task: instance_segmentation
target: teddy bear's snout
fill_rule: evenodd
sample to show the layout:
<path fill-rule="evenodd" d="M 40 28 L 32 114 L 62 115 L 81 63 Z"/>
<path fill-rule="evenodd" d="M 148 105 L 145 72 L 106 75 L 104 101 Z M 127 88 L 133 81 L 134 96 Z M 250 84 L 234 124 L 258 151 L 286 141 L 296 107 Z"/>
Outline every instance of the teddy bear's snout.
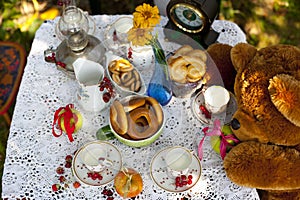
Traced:
<path fill-rule="evenodd" d="M 240 128 L 240 124 L 238 120 L 235 118 L 233 118 L 230 123 L 231 126 L 233 130 L 238 130 Z"/>

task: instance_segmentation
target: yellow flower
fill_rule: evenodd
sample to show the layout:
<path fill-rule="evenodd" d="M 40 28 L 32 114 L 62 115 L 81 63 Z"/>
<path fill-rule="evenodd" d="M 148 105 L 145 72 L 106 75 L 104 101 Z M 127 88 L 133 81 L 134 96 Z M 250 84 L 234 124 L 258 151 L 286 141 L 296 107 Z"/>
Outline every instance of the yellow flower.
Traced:
<path fill-rule="evenodd" d="M 140 28 L 148 28 L 156 26 L 159 23 L 160 19 L 159 11 L 157 7 L 157 6 L 152 7 L 151 5 L 144 3 L 141 5 L 136 7 L 135 11 L 133 14 L 134 26 Z"/>
<path fill-rule="evenodd" d="M 142 46 L 148 44 L 149 42 L 152 38 L 151 32 L 152 28 L 131 28 L 128 32 L 128 40 L 132 42 L 133 45 L 138 46 Z"/>

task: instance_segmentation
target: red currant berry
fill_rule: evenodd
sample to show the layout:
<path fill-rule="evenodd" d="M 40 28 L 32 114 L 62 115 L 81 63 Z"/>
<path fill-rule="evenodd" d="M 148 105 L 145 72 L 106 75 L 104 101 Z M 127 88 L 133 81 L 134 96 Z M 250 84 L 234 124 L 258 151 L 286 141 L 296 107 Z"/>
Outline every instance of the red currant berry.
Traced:
<path fill-rule="evenodd" d="M 186 178 L 186 175 L 181 175 L 181 179 L 182 181 L 186 180 L 187 176 Z"/>
<path fill-rule="evenodd" d="M 64 172 L 64 168 L 60 167 L 59 166 L 56 170 L 56 173 L 59 174 L 63 174 Z"/>
<path fill-rule="evenodd" d="M 60 176 L 59 179 L 60 182 L 62 183 L 66 181 L 66 178 L 64 176 Z"/>
<path fill-rule="evenodd" d="M 190 180 L 194 178 L 193 177 L 192 175 L 188 175 L 188 179 Z"/>
<path fill-rule="evenodd" d="M 52 191 L 56 192 L 57 191 L 60 189 L 60 185 L 58 184 L 53 184 L 52 187 Z"/>
<path fill-rule="evenodd" d="M 65 164 L 65 168 L 71 168 L 72 164 L 71 162 L 66 162 Z"/>
<path fill-rule="evenodd" d="M 105 103 L 110 102 L 108 101 L 112 98 L 111 97 L 110 93 L 107 92 L 103 94 L 103 100 Z"/>
<path fill-rule="evenodd" d="M 192 179 L 188 179 L 187 184 L 190 185 L 192 184 Z"/>

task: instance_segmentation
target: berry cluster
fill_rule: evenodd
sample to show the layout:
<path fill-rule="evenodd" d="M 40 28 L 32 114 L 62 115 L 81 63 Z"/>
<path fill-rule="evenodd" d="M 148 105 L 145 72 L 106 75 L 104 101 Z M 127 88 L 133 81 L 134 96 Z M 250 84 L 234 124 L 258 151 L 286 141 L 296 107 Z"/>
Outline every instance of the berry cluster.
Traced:
<path fill-rule="evenodd" d="M 128 58 L 131 59 L 132 59 L 132 53 L 133 55 L 132 49 L 133 48 L 129 47 L 128 52 Z"/>
<path fill-rule="evenodd" d="M 66 67 L 66 64 L 60 61 L 57 61 L 56 58 L 55 54 L 53 51 L 52 54 L 45 57 L 45 60 L 48 62 L 52 62 L 61 67 L 64 68 Z"/>
<path fill-rule="evenodd" d="M 73 159 L 72 155 L 67 155 L 65 158 L 65 162 L 64 164 L 65 168 L 63 166 L 62 168 L 62 165 L 56 168 L 56 172 L 59 176 L 58 181 L 59 179 L 59 183 L 53 184 L 52 187 L 52 191 L 56 192 L 57 191 L 63 189 L 65 189 L 69 187 L 69 185 L 66 178 L 63 174 L 65 173 L 65 169 L 66 168 L 71 168 L 72 163 L 72 159 Z M 75 189 L 80 187 L 82 185 L 77 181 L 76 181 L 72 184 Z"/>
<path fill-rule="evenodd" d="M 203 104 L 202 103 L 199 107 L 199 108 L 201 112 L 205 117 L 205 118 L 210 119 L 211 119 L 211 114 Z"/>
<path fill-rule="evenodd" d="M 101 180 L 103 179 L 103 177 L 100 173 L 96 172 L 88 172 L 87 174 L 89 178 L 91 178 L 93 180 L 98 180 L 96 179 Z"/>
<path fill-rule="evenodd" d="M 176 177 L 175 180 L 175 186 L 178 187 L 182 187 L 187 185 L 191 185 L 192 183 L 193 176 L 191 175 L 185 176 L 187 175 L 180 175 Z"/>
<path fill-rule="evenodd" d="M 105 90 L 103 89 L 106 89 L 106 91 L 103 95 L 103 97 L 102 97 L 104 102 L 106 103 L 110 101 L 110 100 L 114 95 L 113 85 L 112 84 L 110 80 L 106 77 L 104 77 L 102 81 L 100 83 L 99 87 L 101 92 Z"/>
<path fill-rule="evenodd" d="M 106 188 L 105 187 L 101 193 L 101 194 L 105 196 L 103 197 L 106 197 L 106 200 L 113 200 L 114 199 L 113 195 L 113 191 L 109 189 Z"/>

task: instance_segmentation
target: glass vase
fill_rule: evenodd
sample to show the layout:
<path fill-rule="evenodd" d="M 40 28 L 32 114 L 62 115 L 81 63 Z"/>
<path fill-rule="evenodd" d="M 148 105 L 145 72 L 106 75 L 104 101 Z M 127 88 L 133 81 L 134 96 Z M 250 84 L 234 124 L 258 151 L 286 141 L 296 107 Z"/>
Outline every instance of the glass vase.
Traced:
<path fill-rule="evenodd" d="M 172 97 L 171 81 L 170 78 L 167 64 L 164 52 L 157 38 L 154 38 L 151 42 L 152 50 L 153 48 L 155 66 L 154 71 L 148 86 L 147 91 L 147 95 L 152 97 L 156 99 L 162 106 L 167 105 L 170 101 Z"/>

